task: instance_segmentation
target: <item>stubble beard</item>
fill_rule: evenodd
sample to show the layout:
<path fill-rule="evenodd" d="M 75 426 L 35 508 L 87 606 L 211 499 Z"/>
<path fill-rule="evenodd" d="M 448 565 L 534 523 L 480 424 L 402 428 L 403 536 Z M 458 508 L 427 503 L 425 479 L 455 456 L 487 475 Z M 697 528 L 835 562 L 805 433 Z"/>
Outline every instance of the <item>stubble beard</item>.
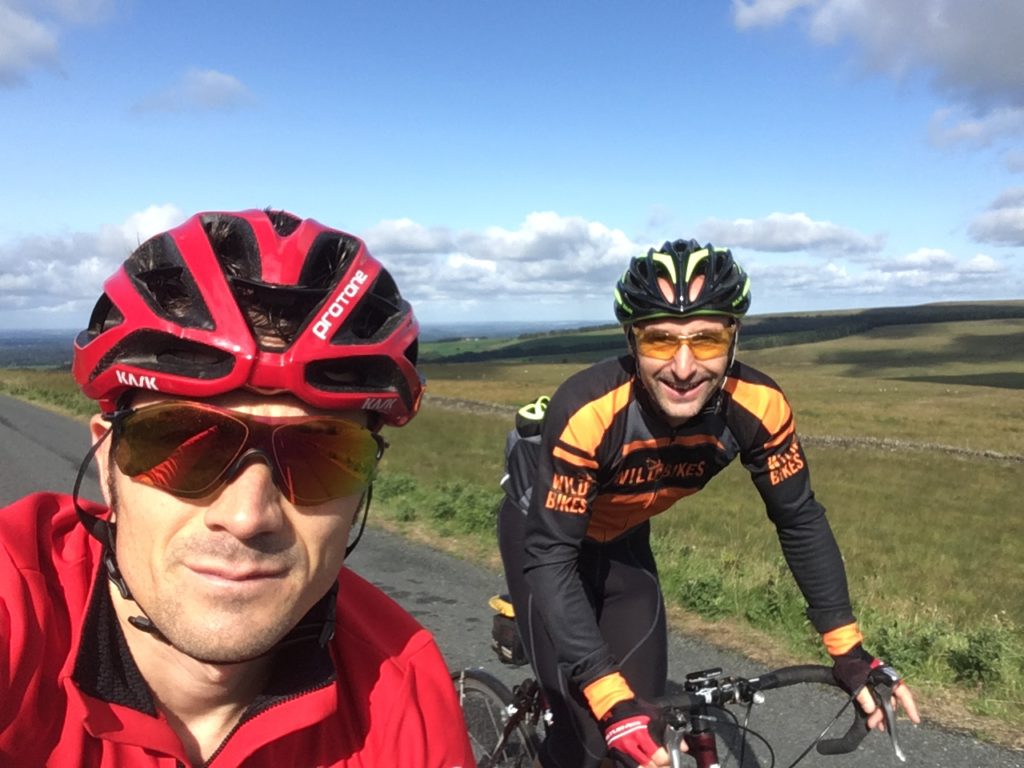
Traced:
<path fill-rule="evenodd" d="M 174 649 L 199 662 L 217 665 L 242 663 L 266 655 L 293 627 L 296 622 L 282 612 L 280 619 L 269 626 L 251 627 L 245 632 L 247 607 L 236 600 L 229 632 L 211 624 L 203 625 L 181 600 L 164 601 L 155 606 L 153 611 L 140 603 L 119 565 L 121 577 L 130 594 L 124 599 L 132 602 L 157 631 L 148 633 L 171 645 Z M 121 502 L 112 465 L 106 476 L 112 520 L 118 519 Z M 114 527 L 113 540 L 110 544 L 116 553 L 116 527 Z M 222 609 L 232 607 L 229 600 L 220 604 Z M 236 637 L 229 642 L 225 640 L 232 635 Z M 145 631 L 132 626 L 133 631 Z"/>

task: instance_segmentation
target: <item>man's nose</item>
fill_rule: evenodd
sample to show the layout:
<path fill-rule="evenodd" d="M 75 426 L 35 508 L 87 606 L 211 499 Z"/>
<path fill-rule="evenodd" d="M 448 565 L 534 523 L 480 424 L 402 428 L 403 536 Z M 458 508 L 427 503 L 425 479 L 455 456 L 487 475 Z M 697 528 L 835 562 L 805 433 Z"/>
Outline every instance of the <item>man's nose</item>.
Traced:
<path fill-rule="evenodd" d="M 225 485 L 212 501 L 205 513 L 205 520 L 208 527 L 227 531 L 240 540 L 246 540 L 262 534 L 271 533 L 279 529 L 283 522 L 282 494 L 275 484 L 271 467 L 263 460 L 250 460 Z"/>
<path fill-rule="evenodd" d="M 681 343 L 671 359 L 671 363 L 673 374 L 679 378 L 687 378 L 692 374 L 696 367 L 696 359 L 688 344 L 684 343 Z"/>

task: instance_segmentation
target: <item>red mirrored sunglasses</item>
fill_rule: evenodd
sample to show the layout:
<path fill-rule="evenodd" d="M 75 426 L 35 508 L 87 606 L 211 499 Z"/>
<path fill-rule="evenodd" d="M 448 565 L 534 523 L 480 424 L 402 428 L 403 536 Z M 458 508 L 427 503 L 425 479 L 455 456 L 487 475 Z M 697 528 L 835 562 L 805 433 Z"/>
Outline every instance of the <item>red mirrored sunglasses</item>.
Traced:
<path fill-rule="evenodd" d="M 387 443 L 378 434 L 348 419 L 328 416 L 261 417 L 191 401 L 169 401 L 118 412 L 111 416 L 113 435 L 112 457 L 119 469 L 131 478 L 183 498 L 203 498 L 232 478 L 251 457 L 263 458 L 271 468 L 275 484 L 290 502 L 300 505 L 312 505 L 361 493 L 370 485 Z"/>

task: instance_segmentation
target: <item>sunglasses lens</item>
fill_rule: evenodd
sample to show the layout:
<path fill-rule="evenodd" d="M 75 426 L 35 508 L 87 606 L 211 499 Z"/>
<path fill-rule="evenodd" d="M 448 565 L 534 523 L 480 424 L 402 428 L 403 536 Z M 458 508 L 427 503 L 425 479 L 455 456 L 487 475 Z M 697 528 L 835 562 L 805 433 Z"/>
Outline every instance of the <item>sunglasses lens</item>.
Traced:
<path fill-rule="evenodd" d="M 707 360 L 727 354 L 732 338 L 732 334 L 724 330 L 697 334 L 690 338 L 687 343 L 697 360 Z"/>
<path fill-rule="evenodd" d="M 637 347 L 640 354 L 658 359 L 671 359 L 679 348 L 680 342 L 677 336 L 671 334 L 645 331 L 637 334 Z"/>
<path fill-rule="evenodd" d="M 726 355 L 729 350 L 733 337 L 732 327 L 707 331 L 687 336 L 683 336 L 662 331 L 645 329 L 638 329 L 635 334 L 639 354 L 657 359 L 670 360 L 684 344 L 690 349 L 694 357 L 699 360 L 707 360 Z"/>
<path fill-rule="evenodd" d="M 349 420 L 333 418 L 287 419 L 260 419 L 194 403 L 175 402 L 144 406 L 120 421 L 113 459 L 123 473 L 141 482 L 185 498 L 199 498 L 213 491 L 244 452 L 254 448 L 268 458 L 272 449 L 276 483 L 291 502 L 308 506 L 363 492 L 372 481 L 381 451 L 381 444 L 371 431 Z"/>
<path fill-rule="evenodd" d="M 237 456 L 246 439 L 248 431 L 244 423 L 220 411 L 176 403 L 166 403 L 141 408 L 127 417 L 119 426 L 119 436 L 114 449 L 114 460 L 121 471 L 139 481 L 184 497 L 199 497 L 210 491 Z"/>
<path fill-rule="evenodd" d="M 310 505 L 362 492 L 372 481 L 380 454 L 379 444 L 371 431 L 353 422 L 340 419 L 314 419 L 279 427 L 274 431 L 273 446 L 276 462 L 287 487 L 286 492 L 294 503 Z"/>

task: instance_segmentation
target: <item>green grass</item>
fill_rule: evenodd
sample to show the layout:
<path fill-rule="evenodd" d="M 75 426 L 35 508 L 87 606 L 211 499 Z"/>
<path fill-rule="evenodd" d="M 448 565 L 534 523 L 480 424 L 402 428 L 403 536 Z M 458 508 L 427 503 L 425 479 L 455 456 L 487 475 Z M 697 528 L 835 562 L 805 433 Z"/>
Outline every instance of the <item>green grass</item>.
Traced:
<path fill-rule="evenodd" d="M 97 411 L 96 404 L 81 394 L 69 371 L 36 368 L 28 369 L 0 368 L 0 393 L 35 403 L 85 420 Z"/>

